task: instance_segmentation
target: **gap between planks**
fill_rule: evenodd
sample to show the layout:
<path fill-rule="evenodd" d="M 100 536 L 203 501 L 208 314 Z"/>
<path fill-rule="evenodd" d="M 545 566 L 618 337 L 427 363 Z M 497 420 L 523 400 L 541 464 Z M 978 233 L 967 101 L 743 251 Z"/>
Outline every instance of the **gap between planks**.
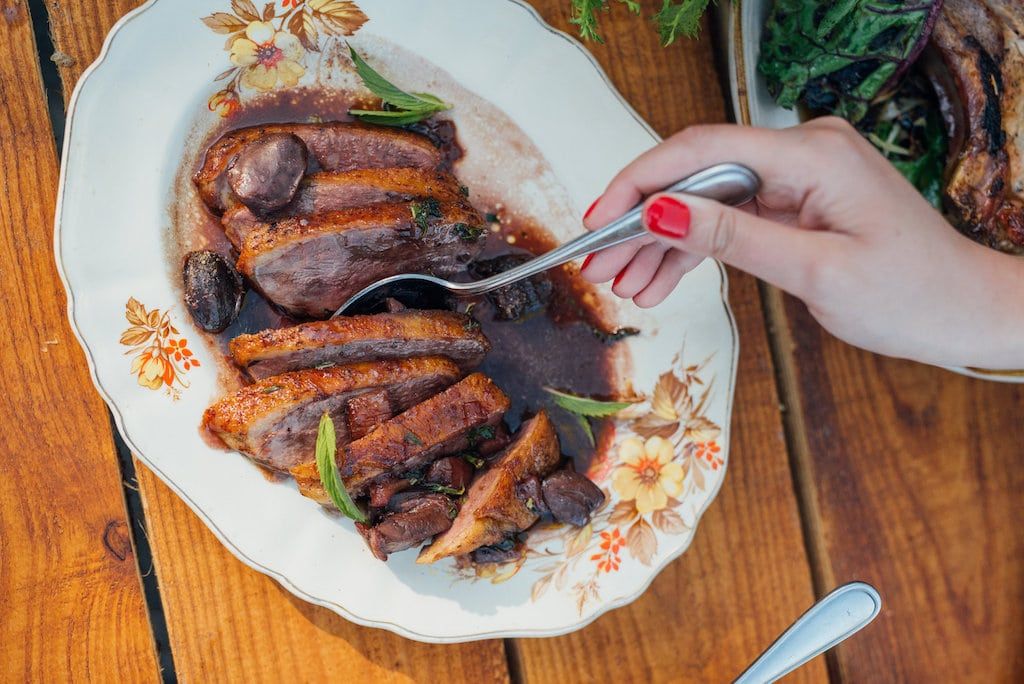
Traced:
<path fill-rule="evenodd" d="M 154 641 L 153 645 L 163 682 L 177 682 L 177 676 L 169 643 L 156 572 L 147 535 L 147 528 L 133 463 L 128 449 L 121 438 L 108 411 L 108 419 L 113 436 L 116 455 L 120 470 L 125 513 L 128 520 L 136 565 Z M 63 88 L 63 79 L 53 59 L 56 51 L 50 32 L 50 14 L 43 0 L 28 0 L 29 13 L 32 21 L 38 61 L 58 157 L 58 161 L 62 161 L 63 143 L 66 120 L 63 92 L 70 92 L 71 88 Z"/>

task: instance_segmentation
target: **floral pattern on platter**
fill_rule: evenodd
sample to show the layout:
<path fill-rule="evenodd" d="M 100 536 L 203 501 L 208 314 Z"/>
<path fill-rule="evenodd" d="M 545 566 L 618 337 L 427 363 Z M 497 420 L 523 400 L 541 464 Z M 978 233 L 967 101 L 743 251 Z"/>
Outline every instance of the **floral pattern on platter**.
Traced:
<path fill-rule="evenodd" d="M 120 343 L 131 348 L 125 354 L 134 356 L 130 370 L 137 378 L 139 385 L 154 390 L 166 387 L 167 393 L 175 399 L 179 399 L 181 390 L 190 386 L 183 376 L 191 369 L 201 365 L 178 330 L 170 321 L 170 310 L 162 313 L 159 309 L 148 310 L 134 298 L 129 298 L 126 304 L 125 318 L 132 325 L 121 334 Z"/>
<path fill-rule="evenodd" d="M 256 92 L 268 92 L 278 88 L 295 86 L 306 72 L 308 52 L 320 52 L 321 35 L 328 38 L 353 35 L 367 20 L 366 15 L 351 0 L 277 0 L 267 3 L 260 12 L 251 0 L 231 0 L 231 12 L 216 12 L 201 19 L 214 32 L 228 36 L 224 47 L 233 66 L 214 78 L 215 82 L 228 80 L 227 85 L 209 98 L 208 109 L 228 118 L 241 108 L 240 92 L 244 89 Z"/>
<path fill-rule="evenodd" d="M 710 359 L 695 365 L 682 365 L 677 357 L 673 362 L 673 368 L 659 376 L 649 400 L 637 404 L 615 416 L 616 434 L 607 463 L 596 459 L 587 473 L 605 493 L 605 503 L 595 512 L 589 524 L 581 528 L 558 524 L 541 525 L 530 530 L 525 554 L 514 562 L 471 565 L 462 561 L 451 566 L 458 578 L 497 584 L 509 580 L 525 567 L 541 575 L 532 585 L 531 600 L 536 601 L 553 585 L 558 592 L 570 587 L 580 616 L 591 601 L 599 601 L 602 577 L 617 572 L 629 561 L 651 566 L 657 557 L 660 535 L 680 535 L 690 533 L 697 522 L 684 504 L 708 490 L 711 476 L 721 477 L 726 461 L 718 441 L 722 429 L 705 415 L 713 392 L 713 378 L 706 381 L 701 374 Z"/>

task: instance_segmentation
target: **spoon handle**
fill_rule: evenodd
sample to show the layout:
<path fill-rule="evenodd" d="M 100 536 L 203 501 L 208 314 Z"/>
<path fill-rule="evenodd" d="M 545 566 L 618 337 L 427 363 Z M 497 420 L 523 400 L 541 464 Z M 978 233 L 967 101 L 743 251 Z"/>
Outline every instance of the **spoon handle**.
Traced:
<path fill-rule="evenodd" d="M 646 234 L 642 221 L 642 203 L 608 225 L 596 231 L 586 233 L 554 249 L 519 266 L 480 281 L 455 285 L 454 289 L 463 294 L 480 294 L 523 279 L 591 253 L 611 247 Z M 723 163 L 704 169 L 666 188 L 665 192 L 683 192 L 713 199 L 726 204 L 739 205 L 751 200 L 759 189 L 760 181 L 756 174 L 747 167 L 733 163 Z"/>
<path fill-rule="evenodd" d="M 742 674 L 735 680 L 735 684 L 758 684 L 775 681 L 827 650 L 835 646 L 857 632 L 871 622 L 878 614 L 881 608 L 881 599 L 877 591 L 870 585 L 860 582 L 853 582 L 840 587 L 823 598 L 797 620 Z"/>

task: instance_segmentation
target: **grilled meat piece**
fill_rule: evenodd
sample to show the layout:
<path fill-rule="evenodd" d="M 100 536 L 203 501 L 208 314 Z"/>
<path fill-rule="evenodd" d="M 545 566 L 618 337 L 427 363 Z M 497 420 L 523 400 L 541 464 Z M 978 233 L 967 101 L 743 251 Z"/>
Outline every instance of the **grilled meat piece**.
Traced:
<path fill-rule="evenodd" d="M 290 203 L 306 171 L 308 154 L 306 147 L 302 140 L 292 133 L 269 133 L 245 145 L 228 166 L 226 174 L 228 185 L 240 201 L 254 212 L 263 213 L 277 210 Z"/>
<path fill-rule="evenodd" d="M 442 392 L 416 405 L 379 426 L 362 438 L 347 445 L 338 451 L 338 464 L 345 485 L 352 496 L 362 494 L 368 486 L 391 475 L 414 470 L 442 455 L 464 450 L 468 445 L 468 433 L 475 428 L 497 424 L 510 406 L 507 396 L 488 378 L 481 373 L 474 373 Z"/>
<path fill-rule="evenodd" d="M 218 253 L 207 250 L 189 252 L 185 257 L 182 274 L 184 302 L 195 323 L 201 328 L 209 332 L 220 332 L 227 328 L 237 317 L 242 305 L 245 291 L 242 279 L 232 264 Z"/>
<path fill-rule="evenodd" d="M 376 483 L 369 488 L 369 504 L 371 508 L 382 508 L 387 507 L 397 494 L 401 493 L 413 486 L 413 481 L 409 478 L 404 478 L 396 477 L 383 480 Z M 408 494 L 417 494 L 415 491 Z"/>
<path fill-rule="evenodd" d="M 497 543 L 511 534 L 529 528 L 538 518 L 537 512 L 528 507 L 517 495 L 515 486 L 531 476 L 542 478 L 552 472 L 558 465 L 560 458 L 559 442 L 554 427 L 544 411 L 523 424 L 514 440 L 490 468 L 474 480 L 464 504 L 450 529 L 435 539 L 433 543 L 422 551 L 417 562 L 432 563 L 442 558 L 467 554 L 480 547 Z"/>
<path fill-rule="evenodd" d="M 353 440 L 358 439 L 368 433 L 377 425 L 391 418 L 394 414 L 394 410 L 390 395 L 387 389 L 375 389 L 352 397 L 348 402 L 346 409 L 346 420 L 348 439 Z"/>
<path fill-rule="evenodd" d="M 270 329 L 254 334 L 241 335 L 230 341 L 229 348 L 235 362 L 256 379 L 296 369 L 373 360 L 427 356 L 441 356 L 452 359 L 466 371 L 478 365 L 491 347 L 472 319 L 465 315 L 447 311 L 404 310 L 399 312 L 334 318 L 329 320 L 304 323 L 290 328 Z"/>
<path fill-rule="evenodd" d="M 471 561 L 476 564 L 495 563 L 506 563 L 517 560 L 522 556 L 525 551 L 524 545 L 515 543 L 513 540 L 508 540 L 498 545 L 481 547 L 473 551 L 470 555 Z"/>
<path fill-rule="evenodd" d="M 433 462 L 430 466 L 424 479 L 429 483 L 439 485 L 456 491 L 460 490 L 464 491 L 469 485 L 474 473 L 473 467 L 464 459 L 459 456 L 448 456 Z"/>
<path fill-rule="evenodd" d="M 324 213 L 306 218 L 291 218 L 272 224 L 261 224 L 246 236 L 237 265 L 239 270 L 273 302 L 293 315 L 311 318 L 326 318 L 362 288 L 385 277 L 411 271 L 446 276 L 458 271 L 482 249 L 482 239 L 475 237 L 468 240 L 460 227 L 481 225 L 480 215 L 466 203 L 438 203 L 427 200 L 421 203 L 396 203 Z"/>
<path fill-rule="evenodd" d="M 367 542 L 374 555 L 382 561 L 386 561 L 389 554 L 414 547 L 451 527 L 456 511 L 456 505 L 447 497 L 440 494 L 424 494 L 418 497 L 404 501 L 401 510 L 388 514 L 376 525 L 369 529 L 366 535 Z"/>
<path fill-rule="evenodd" d="M 227 182 L 226 171 L 248 144 L 273 134 L 293 134 L 303 141 L 309 153 L 308 171 L 342 171 L 361 168 L 409 167 L 433 170 L 442 164 L 442 153 L 428 138 L 402 129 L 376 126 L 354 122 L 270 124 L 239 129 L 226 133 L 208 148 L 202 165 L 192 177 L 203 202 L 217 215 L 238 203 Z"/>
<path fill-rule="evenodd" d="M 946 0 L 932 34 L 930 55 L 926 55 L 926 67 L 938 94 L 950 137 L 949 164 L 947 168 L 946 202 L 961 230 L 978 241 L 1008 252 L 1024 253 L 1024 92 L 1024 17 L 1016 0 Z"/>
<path fill-rule="evenodd" d="M 325 212 L 384 203 L 430 198 L 440 201 L 461 201 L 463 197 L 457 180 L 449 173 L 413 168 L 375 168 L 310 174 L 303 180 L 291 201 L 272 213 L 264 215 L 244 205 L 238 205 L 227 210 L 222 217 L 222 224 L 226 235 L 236 248 L 240 247 L 246 235 L 264 220 L 273 221 L 296 216 L 307 216 Z"/>
<path fill-rule="evenodd" d="M 243 388 L 213 404 L 204 414 L 203 424 L 230 447 L 246 454 L 266 467 L 284 471 L 313 457 L 318 421 L 326 410 L 334 419 L 339 444 L 348 442 L 350 421 L 348 409 L 351 399 L 373 390 L 386 390 L 392 415 L 414 405 L 456 381 L 461 374 L 457 366 L 446 358 L 430 357 L 415 359 L 369 362 L 322 369 L 311 369 L 270 377 Z"/>
<path fill-rule="evenodd" d="M 605 501 L 605 494 L 586 476 L 564 468 L 556 472 L 544 479 L 542 486 L 544 502 L 556 521 L 582 527 L 588 523 L 592 512 Z"/>
<path fill-rule="evenodd" d="M 549 276 L 545 273 L 541 273 L 490 292 L 486 296 L 494 307 L 496 317 L 500 320 L 516 320 L 545 307 L 550 300 L 553 292 L 553 286 Z M 523 254 L 513 254 L 474 262 L 470 267 L 470 271 L 478 278 L 486 278 L 511 269 L 533 258 L 532 256 Z"/>

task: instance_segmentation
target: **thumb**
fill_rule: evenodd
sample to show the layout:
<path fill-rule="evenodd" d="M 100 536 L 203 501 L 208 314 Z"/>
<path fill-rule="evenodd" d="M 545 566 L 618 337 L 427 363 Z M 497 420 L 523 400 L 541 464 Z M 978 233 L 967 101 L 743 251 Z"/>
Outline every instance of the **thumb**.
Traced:
<path fill-rule="evenodd" d="M 662 193 L 651 196 L 645 203 L 644 224 L 650 233 L 660 241 L 680 250 L 701 256 L 715 258 L 771 283 L 797 296 L 802 296 L 807 285 L 809 272 L 826 247 L 825 233 L 798 229 L 768 220 L 751 213 L 705 198 L 678 193 Z"/>

